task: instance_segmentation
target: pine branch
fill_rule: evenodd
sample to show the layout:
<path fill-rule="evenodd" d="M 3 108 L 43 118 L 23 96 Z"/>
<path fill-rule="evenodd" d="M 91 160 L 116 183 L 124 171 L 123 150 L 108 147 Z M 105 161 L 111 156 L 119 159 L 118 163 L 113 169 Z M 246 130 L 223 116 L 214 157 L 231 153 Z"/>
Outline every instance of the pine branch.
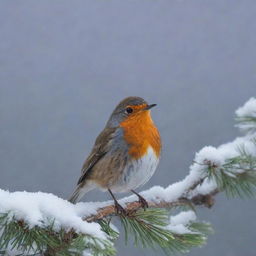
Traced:
<path fill-rule="evenodd" d="M 191 186 L 187 190 L 181 197 L 174 201 L 164 201 L 159 198 L 159 200 L 152 201 L 148 201 L 149 207 L 156 208 L 168 208 L 185 205 L 185 204 L 193 206 L 202 205 L 209 208 L 213 206 L 214 202 L 214 196 L 223 190 L 229 197 L 251 197 L 255 196 L 256 180 L 256 157 L 248 154 L 244 148 L 240 146 L 239 150 L 241 154 L 236 157 L 227 159 L 225 163 L 220 166 L 206 159 L 201 163 L 196 163 L 201 165 L 203 170 L 207 175 L 197 181 Z M 114 204 L 99 209 L 96 214 L 84 218 L 85 221 L 92 222 L 116 214 L 115 208 Z M 197 194 L 191 198 L 189 192 L 193 191 L 197 187 L 201 185 L 206 179 L 213 180 L 217 183 L 217 187 L 215 188 L 207 194 Z M 141 204 L 137 201 L 126 203 L 125 210 L 128 212 L 133 212 L 141 209 Z"/>
<path fill-rule="evenodd" d="M 217 188 L 210 192 L 210 193 L 205 195 L 201 194 L 199 194 L 190 199 L 183 196 L 174 201 L 170 202 L 161 200 L 162 201 L 158 202 L 148 201 L 149 208 L 170 208 L 184 206 L 189 206 L 193 208 L 193 206 L 201 205 L 210 208 L 214 205 L 214 196 L 220 191 Z M 85 221 L 89 222 L 93 222 L 106 218 L 106 217 L 116 215 L 116 212 L 114 204 L 99 209 L 96 214 L 84 218 Z M 129 213 L 133 213 L 143 208 L 142 207 L 140 203 L 141 202 L 136 201 L 132 201 L 134 202 L 127 203 L 125 208 L 124 208 L 128 213 L 129 217 Z"/>
<path fill-rule="evenodd" d="M 108 256 L 115 255 L 116 251 L 110 241 L 101 239 L 88 235 L 80 233 L 75 233 L 74 230 L 68 231 L 62 229 L 58 232 L 53 228 L 54 224 L 41 227 L 37 226 L 31 228 L 23 221 L 18 221 L 7 213 L 0 215 L 0 229 L 1 233 L 0 240 L 0 247 L 4 256 L 8 247 L 11 250 L 15 249 L 19 251 L 19 255 L 43 255 L 48 256 L 52 255 L 59 256 L 80 256 L 85 250 L 89 249 L 96 255 L 106 255 Z"/>
<path fill-rule="evenodd" d="M 196 246 L 200 246 L 205 243 L 206 235 L 212 232 L 211 227 L 206 223 L 200 223 L 198 226 L 198 223 L 189 221 L 186 225 L 186 232 L 182 233 L 179 233 L 168 226 L 169 222 L 169 212 L 165 209 L 157 208 L 153 209 L 152 208 L 145 211 L 141 210 L 131 213 L 130 217 L 121 216 L 121 221 L 123 225 L 125 232 L 125 237 L 126 243 L 129 235 L 132 234 L 134 239 L 134 245 L 137 246 L 141 244 L 143 248 L 149 247 L 153 249 L 161 249 L 168 255 L 169 255 L 175 252 L 184 252 L 188 251 L 191 247 Z"/>
<path fill-rule="evenodd" d="M 183 252 L 187 250 L 192 246 L 198 246 L 204 244 L 207 235 L 203 231 L 196 233 L 189 233 L 198 226 L 204 229 L 210 229 L 203 223 L 197 223 L 193 222 L 188 228 L 188 233 L 178 234 L 167 229 L 167 212 L 163 209 L 182 207 L 189 207 L 193 209 L 198 205 L 202 205 L 210 208 L 214 203 L 214 196 L 218 193 L 223 191 L 233 196 L 253 196 L 256 185 L 256 157 L 250 154 L 241 145 L 238 156 L 224 160 L 226 161 L 222 164 L 218 164 L 211 160 L 205 159 L 200 163 L 193 163 L 200 168 L 201 175 L 198 176 L 190 186 L 185 189 L 180 197 L 175 200 L 164 200 L 160 197 L 148 202 L 150 209 L 142 212 L 140 203 L 137 201 L 130 202 L 126 204 L 127 216 L 118 215 L 122 223 L 127 237 L 129 233 L 133 233 L 135 238 L 135 244 L 141 243 L 143 247 L 150 247 L 155 248 L 158 246 L 165 252 L 169 254 L 176 251 Z M 29 228 L 25 222 L 12 219 L 7 214 L 3 214 L 0 219 L 0 226 L 2 226 L 2 232 L 0 248 L 6 248 L 11 245 L 12 248 L 22 249 L 22 252 L 27 254 L 31 251 L 40 254 L 48 248 L 44 254 L 46 256 L 60 255 L 58 256 L 81 255 L 82 251 L 89 249 L 94 252 L 93 255 L 103 255 L 107 256 L 115 254 L 115 250 L 110 242 L 116 240 L 117 234 L 110 226 L 110 222 L 106 222 L 107 217 L 116 215 L 114 204 L 99 209 L 97 213 L 91 216 L 86 216 L 84 220 L 88 222 L 97 222 L 101 225 L 102 229 L 108 236 L 108 240 L 101 241 L 91 236 L 77 233 L 72 230 L 68 232 L 61 230 L 57 232 L 53 229 L 54 223 L 40 227 Z M 209 181 L 214 185 L 207 189 L 208 193 L 200 193 L 200 189 Z"/>

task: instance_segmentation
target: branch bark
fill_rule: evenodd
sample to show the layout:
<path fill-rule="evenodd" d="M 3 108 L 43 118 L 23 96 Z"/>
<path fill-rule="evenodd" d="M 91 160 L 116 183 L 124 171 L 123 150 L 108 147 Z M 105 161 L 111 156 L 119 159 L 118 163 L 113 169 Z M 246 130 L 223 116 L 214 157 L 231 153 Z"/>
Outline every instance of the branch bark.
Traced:
<path fill-rule="evenodd" d="M 179 198 L 175 201 L 170 202 L 166 201 L 154 202 L 148 201 L 148 203 L 149 207 L 158 208 L 168 208 L 177 206 L 186 205 L 185 204 L 193 206 L 194 205 L 201 205 L 210 208 L 214 205 L 215 199 L 214 201 L 214 196 L 219 192 L 221 192 L 217 189 L 216 189 L 205 195 L 199 194 L 189 199 L 186 197 L 181 197 Z M 97 213 L 88 217 L 85 217 L 84 220 L 88 222 L 94 222 L 98 220 L 102 219 L 108 216 L 116 215 L 115 205 L 110 205 L 99 209 Z M 142 208 L 141 204 L 137 201 L 127 203 L 125 208 L 124 209 L 128 212 L 127 213 L 136 211 Z"/>

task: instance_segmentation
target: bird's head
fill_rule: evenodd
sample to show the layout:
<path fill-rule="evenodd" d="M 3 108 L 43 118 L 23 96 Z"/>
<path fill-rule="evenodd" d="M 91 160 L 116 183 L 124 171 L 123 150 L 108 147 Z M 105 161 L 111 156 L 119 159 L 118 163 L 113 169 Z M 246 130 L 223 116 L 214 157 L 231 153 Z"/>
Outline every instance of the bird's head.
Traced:
<path fill-rule="evenodd" d="M 123 122 L 127 120 L 135 120 L 139 121 L 141 119 L 146 116 L 150 117 L 150 109 L 155 106 L 157 105 L 155 104 L 148 104 L 143 98 L 131 96 L 124 99 L 117 105 L 110 117 L 108 121 L 107 126 L 116 127 L 120 125 Z"/>

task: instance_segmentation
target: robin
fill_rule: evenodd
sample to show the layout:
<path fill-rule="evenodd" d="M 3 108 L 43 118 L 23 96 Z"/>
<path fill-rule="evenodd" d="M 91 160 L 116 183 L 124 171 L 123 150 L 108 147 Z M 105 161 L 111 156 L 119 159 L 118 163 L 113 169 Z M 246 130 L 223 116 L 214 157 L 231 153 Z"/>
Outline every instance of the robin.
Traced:
<path fill-rule="evenodd" d="M 156 104 L 149 105 L 145 100 L 139 97 L 128 97 L 121 101 L 114 110 L 109 119 L 104 129 L 99 135 L 96 140 L 93 149 L 83 165 L 81 175 L 79 179 L 75 190 L 69 200 L 70 202 L 75 203 L 79 201 L 87 192 L 95 188 L 99 188 L 104 191 L 109 191 L 114 201 L 117 212 L 125 213 L 124 209 L 117 201 L 113 193 L 127 192 L 131 191 L 137 195 L 144 210 L 148 205 L 147 201 L 134 190 L 145 184 L 151 177 L 154 173 L 158 164 L 161 151 L 161 140 L 159 132 L 151 117 L 150 111 Z"/>

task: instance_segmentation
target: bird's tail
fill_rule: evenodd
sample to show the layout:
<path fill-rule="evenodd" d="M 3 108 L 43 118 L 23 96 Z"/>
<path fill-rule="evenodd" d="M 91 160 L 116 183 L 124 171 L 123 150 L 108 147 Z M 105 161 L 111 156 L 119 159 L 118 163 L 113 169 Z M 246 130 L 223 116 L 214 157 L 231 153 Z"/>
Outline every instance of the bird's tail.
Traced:
<path fill-rule="evenodd" d="M 83 186 L 79 185 L 76 188 L 69 199 L 67 200 L 70 202 L 74 204 L 78 202 L 84 195 L 95 187 L 91 184 L 83 184 Z"/>

